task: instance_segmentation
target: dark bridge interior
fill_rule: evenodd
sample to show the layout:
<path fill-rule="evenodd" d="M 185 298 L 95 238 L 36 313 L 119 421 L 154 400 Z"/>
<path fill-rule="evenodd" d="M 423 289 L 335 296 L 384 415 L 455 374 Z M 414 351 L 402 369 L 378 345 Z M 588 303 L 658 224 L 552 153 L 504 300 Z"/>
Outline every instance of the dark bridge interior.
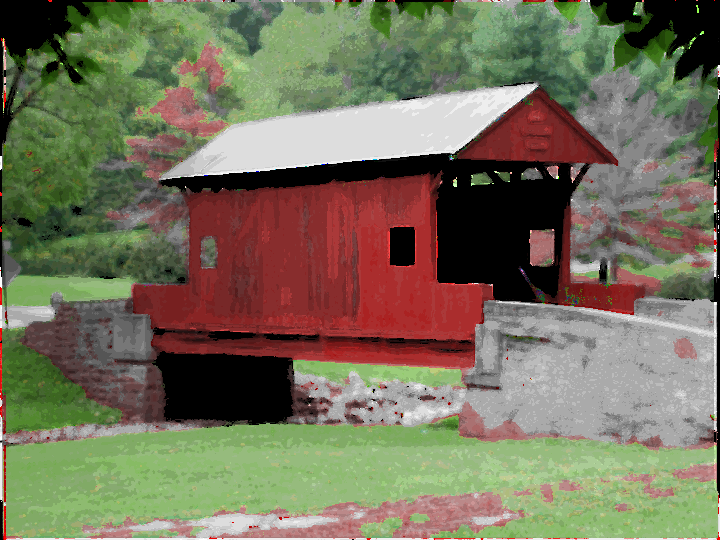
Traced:
<path fill-rule="evenodd" d="M 472 185 L 470 174 L 457 174 L 457 186 L 453 187 L 452 176 L 446 175 L 439 189 L 436 203 L 438 247 L 437 280 L 441 283 L 492 283 L 495 300 L 531 302 L 535 301 L 534 293 L 517 268 L 522 267 L 531 283 L 549 295 L 556 296 L 558 289 L 559 266 L 541 267 L 530 266 L 530 230 L 555 229 L 555 252 L 557 261 L 563 212 L 568 197 L 563 197 L 561 185 L 553 179 L 499 181 L 490 184 Z"/>
<path fill-rule="evenodd" d="M 289 358 L 256 357 L 216 354 L 173 354 L 160 352 L 155 363 L 162 373 L 165 393 L 165 421 L 190 420 L 216 420 L 230 422 L 246 422 L 256 424 L 281 422 L 292 415 L 292 402 L 290 381 L 294 381 L 293 363 Z"/>

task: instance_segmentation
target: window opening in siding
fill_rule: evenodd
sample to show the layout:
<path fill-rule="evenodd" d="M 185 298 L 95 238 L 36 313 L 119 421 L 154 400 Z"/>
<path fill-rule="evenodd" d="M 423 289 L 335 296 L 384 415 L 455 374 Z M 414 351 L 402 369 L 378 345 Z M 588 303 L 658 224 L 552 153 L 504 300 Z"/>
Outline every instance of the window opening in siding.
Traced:
<path fill-rule="evenodd" d="M 548 267 L 553 266 L 554 258 L 555 236 L 554 229 L 547 229 L 543 230 L 530 230 L 530 265 L 540 267 Z"/>
<path fill-rule="evenodd" d="M 392 227 L 389 236 L 390 265 L 397 266 L 411 266 L 415 264 L 415 231 L 414 227 Z"/>
<path fill-rule="evenodd" d="M 216 240 L 212 237 L 203 237 L 201 240 L 201 268 L 215 268 L 217 263 L 217 257 Z"/>

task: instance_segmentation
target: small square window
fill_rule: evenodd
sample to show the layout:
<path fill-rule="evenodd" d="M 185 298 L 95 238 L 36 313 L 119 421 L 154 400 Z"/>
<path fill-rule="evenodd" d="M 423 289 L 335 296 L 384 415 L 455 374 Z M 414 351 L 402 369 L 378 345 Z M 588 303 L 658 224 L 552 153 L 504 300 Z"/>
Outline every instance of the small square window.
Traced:
<path fill-rule="evenodd" d="M 216 239 L 212 237 L 203 237 L 201 240 L 201 268 L 215 268 L 217 261 Z"/>
<path fill-rule="evenodd" d="M 414 227 L 395 227 L 390 229 L 390 265 L 397 266 L 411 266 L 415 264 L 415 232 Z"/>
<path fill-rule="evenodd" d="M 530 230 L 530 263 L 532 266 L 543 267 L 553 266 L 554 260 L 554 256 L 555 238 L 554 229 L 548 229 L 544 230 Z"/>

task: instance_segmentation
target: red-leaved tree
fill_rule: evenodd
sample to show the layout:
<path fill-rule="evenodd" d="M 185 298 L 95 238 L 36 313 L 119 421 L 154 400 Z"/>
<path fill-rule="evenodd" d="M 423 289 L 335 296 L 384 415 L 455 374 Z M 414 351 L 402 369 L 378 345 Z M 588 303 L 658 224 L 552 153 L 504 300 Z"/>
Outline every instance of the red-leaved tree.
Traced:
<path fill-rule="evenodd" d="M 220 120 L 207 121 L 208 115 L 196 99 L 195 90 L 185 87 L 164 90 L 166 97 L 148 111 L 138 108 L 137 117 L 159 116 L 167 124 L 175 128 L 176 134 L 166 133 L 151 139 L 129 137 L 125 140 L 134 152 L 126 160 L 146 164 L 144 175 L 154 182 L 137 196 L 132 204 L 117 211 L 107 212 L 107 218 L 118 222 L 118 229 L 132 229 L 141 222 L 147 223 L 155 234 L 165 235 L 181 257 L 187 258 L 188 248 L 187 228 L 189 216 L 182 194 L 170 192 L 168 188 L 161 188 L 159 180 L 162 175 L 229 125 Z M 197 62 L 184 61 L 179 68 L 179 74 L 184 75 L 190 73 L 197 76 L 205 72 L 202 98 L 208 105 L 211 112 L 218 116 L 225 116 L 229 110 L 220 107 L 218 103 L 218 90 L 225 82 L 225 73 L 215 57 L 222 51 L 207 42 Z"/>

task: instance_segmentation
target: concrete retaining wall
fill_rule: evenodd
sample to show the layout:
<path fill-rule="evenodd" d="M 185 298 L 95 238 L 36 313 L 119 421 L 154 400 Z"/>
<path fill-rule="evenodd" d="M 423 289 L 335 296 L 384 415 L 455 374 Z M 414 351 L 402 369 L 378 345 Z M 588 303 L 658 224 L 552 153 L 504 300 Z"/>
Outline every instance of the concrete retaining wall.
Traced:
<path fill-rule="evenodd" d="M 606 311 L 551 305 L 488 301 L 484 305 L 484 323 L 476 328 L 476 367 L 462 378 L 469 387 L 460 421 L 460 435 L 485 440 L 518 439 L 540 436 L 579 438 L 626 443 L 639 442 L 648 447 L 690 447 L 713 442 L 717 424 L 709 415 L 716 415 L 716 356 L 715 305 L 684 303 L 669 300 L 641 299 L 636 302 L 636 315 L 624 315 Z M 512 338 L 506 335 L 538 337 L 532 341 Z"/>
<path fill-rule="evenodd" d="M 48 322 L 34 322 L 29 325 L 21 342 L 26 346 L 50 358 L 53 364 L 70 380 L 84 389 L 87 397 L 103 405 L 120 409 L 123 414 L 121 422 L 163 422 L 165 395 L 160 371 L 152 362 L 155 358 L 147 340 L 147 347 L 141 342 L 124 348 L 143 350 L 147 354 L 115 354 L 113 346 L 115 324 L 119 321 L 128 321 L 132 324 L 142 324 L 132 312 L 132 299 L 112 300 L 97 302 L 62 302 L 62 296 L 55 292 L 51 302 L 56 313 L 55 320 Z"/>

